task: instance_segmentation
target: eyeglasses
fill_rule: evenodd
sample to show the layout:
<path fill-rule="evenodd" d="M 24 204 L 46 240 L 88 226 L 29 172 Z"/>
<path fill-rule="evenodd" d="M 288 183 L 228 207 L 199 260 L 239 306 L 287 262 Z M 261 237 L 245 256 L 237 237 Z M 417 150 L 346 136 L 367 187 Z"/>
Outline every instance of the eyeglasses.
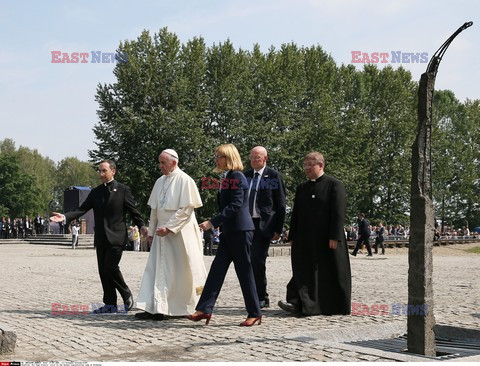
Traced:
<path fill-rule="evenodd" d="M 226 156 L 220 155 L 215 155 L 214 157 L 216 160 L 224 158 L 226 158 Z"/>
<path fill-rule="evenodd" d="M 109 171 L 110 170 L 104 169 L 99 169 L 98 168 L 97 173 L 101 174 L 99 173 L 105 173 Z"/>
<path fill-rule="evenodd" d="M 319 164 L 320 163 L 304 163 L 303 166 L 304 168 L 311 167 L 312 167 Z"/>

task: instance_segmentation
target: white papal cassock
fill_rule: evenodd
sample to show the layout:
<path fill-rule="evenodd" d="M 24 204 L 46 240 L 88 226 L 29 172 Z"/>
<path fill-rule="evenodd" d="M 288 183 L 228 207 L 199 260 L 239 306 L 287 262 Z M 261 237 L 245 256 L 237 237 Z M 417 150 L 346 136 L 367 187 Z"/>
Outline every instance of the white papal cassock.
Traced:
<path fill-rule="evenodd" d="M 151 208 L 149 235 L 154 237 L 137 300 L 137 308 L 153 314 L 160 314 L 177 316 L 193 314 L 206 279 L 206 270 L 204 265 L 202 239 L 195 215 L 194 209 L 202 206 L 202 202 L 196 185 L 192 178 L 177 167 L 174 171 L 159 178 L 156 182 L 150 196 L 148 204 Z M 173 232 L 163 237 L 154 234 L 156 229 L 165 226 Z"/>

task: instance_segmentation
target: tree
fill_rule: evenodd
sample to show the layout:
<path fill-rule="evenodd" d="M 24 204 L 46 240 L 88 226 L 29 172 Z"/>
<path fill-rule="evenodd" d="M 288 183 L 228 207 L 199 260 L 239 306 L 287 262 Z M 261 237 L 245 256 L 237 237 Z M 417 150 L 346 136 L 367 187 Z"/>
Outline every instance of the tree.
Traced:
<path fill-rule="evenodd" d="M 34 176 L 22 172 L 21 164 L 17 156 L 13 154 L 2 154 L 0 156 L 0 210 L 2 216 L 21 217 L 28 215 L 32 216 L 40 212 L 45 212 L 46 207 L 40 199 L 39 191 L 36 185 L 36 180 Z"/>
<path fill-rule="evenodd" d="M 480 100 L 472 101 L 468 100 L 464 103 L 465 109 L 465 127 L 463 131 L 465 154 L 461 154 L 466 164 L 462 167 L 462 172 L 466 177 L 466 183 L 463 187 L 467 189 L 467 195 L 464 216 L 466 222 L 459 223 L 473 228 L 480 225 L 480 178 L 478 172 L 480 172 Z"/>
<path fill-rule="evenodd" d="M 32 150 L 26 147 L 21 146 L 16 149 L 14 140 L 6 139 L 0 142 L 0 155 L 5 157 L 9 156 L 9 166 L 13 173 L 16 169 L 11 165 L 13 160 L 20 170 L 21 184 L 15 184 L 9 188 L 16 189 L 22 189 L 30 186 L 29 191 L 21 193 L 29 197 L 30 191 L 35 192 L 35 197 L 32 202 L 21 200 L 14 203 L 10 202 L 8 207 L 11 212 L 25 212 L 30 215 L 35 214 L 44 214 L 48 208 L 49 203 L 52 199 L 54 176 L 55 178 L 55 168 L 54 163 L 51 159 L 41 156 L 36 149 Z M 9 194 L 15 196 L 21 192 L 9 191 Z M 29 203 L 23 206 L 19 206 L 20 203 L 24 204 L 25 202 Z"/>
<path fill-rule="evenodd" d="M 32 150 L 22 146 L 16 149 L 14 140 L 6 139 L 0 142 L 0 157 L 5 165 L 2 171 L 2 195 L 9 196 L 4 198 L 0 210 L 0 215 L 21 215 L 25 214 L 32 215 L 48 215 L 50 210 L 63 210 L 63 193 L 66 188 L 75 185 L 94 186 L 98 184 L 98 177 L 91 163 L 83 162 L 73 157 L 65 158 L 56 166 L 52 160 L 41 155 L 36 149 Z"/>
<path fill-rule="evenodd" d="M 210 122 L 208 118 L 208 104 L 205 67 L 206 61 L 206 51 L 203 39 L 195 38 L 182 47 L 177 37 L 164 28 L 152 38 L 145 30 L 137 40 L 120 44 L 119 51 L 128 54 L 128 63 L 118 64 L 113 72 L 117 78 L 117 83 L 98 86 L 96 99 L 100 106 L 98 113 L 100 121 L 94 128 L 98 143 L 98 149 L 91 151 L 90 155 L 95 162 L 111 157 L 117 161 L 119 178 L 131 187 L 140 209 L 145 214 L 148 210 L 146 204 L 151 188 L 160 174 L 157 168 L 159 152 L 167 148 L 175 148 L 180 155 L 180 166 L 197 181 L 206 173 L 206 163 L 212 164 L 212 136 L 207 133 Z"/>
<path fill-rule="evenodd" d="M 91 163 L 83 162 L 75 157 L 67 157 L 57 164 L 55 176 L 56 177 L 53 190 L 54 192 L 54 200 L 56 209 L 63 210 L 64 196 L 64 192 L 68 187 L 75 186 L 96 187 L 99 183 L 99 179 L 94 167 Z"/>
<path fill-rule="evenodd" d="M 16 151 L 15 142 L 11 139 L 5 139 L 1 141 L 0 142 L 0 155 L 9 154 L 14 154 Z"/>
<path fill-rule="evenodd" d="M 437 217 L 448 226 L 461 227 L 469 225 L 474 226 L 480 223 L 479 216 L 480 208 L 478 203 L 479 185 L 479 178 L 478 174 L 480 161 L 479 146 L 480 131 L 479 127 L 479 102 L 468 101 L 464 104 L 460 103 L 451 91 L 439 91 L 434 94 L 433 168 L 433 194 Z"/>
<path fill-rule="evenodd" d="M 387 67 L 380 70 L 374 65 L 367 65 L 360 71 L 351 65 L 337 66 L 334 61 L 320 46 L 300 47 L 293 43 L 284 44 L 278 49 L 272 47 L 264 54 L 256 44 L 251 52 L 236 48 L 229 40 L 206 48 L 203 38 L 193 38 L 182 45 L 176 35 L 164 28 L 152 36 L 145 30 L 136 40 L 120 43 L 119 51 L 127 54 L 129 62 L 117 64 L 114 71 L 117 82 L 98 86 L 96 98 L 99 104 L 99 121 L 94 129 L 98 147 L 89 153 L 94 162 L 110 157 L 117 160 L 120 178 L 130 185 L 142 211 L 148 213 L 146 203 L 150 190 L 159 174 L 156 168 L 158 155 L 164 148 L 175 148 L 180 156 L 180 166 L 198 182 L 204 204 L 199 215 L 206 218 L 216 212 L 216 191 L 201 188 L 202 176 L 212 176 L 214 147 L 224 143 L 235 143 L 248 168 L 248 151 L 256 145 L 264 145 L 269 152 L 269 164 L 283 173 L 286 183 L 288 202 L 292 202 L 295 187 L 305 179 L 301 163 L 304 156 L 312 150 L 320 150 L 326 157 L 326 172 L 336 176 L 344 182 L 347 192 L 349 218 L 353 219 L 360 210 L 373 220 L 395 224 L 408 222 L 410 185 L 410 157 L 417 118 L 417 84 L 406 69 Z M 450 196 L 445 206 L 452 217 L 467 221 L 478 218 L 478 153 L 479 118 L 478 101 L 463 104 L 453 101 L 446 92 L 436 97 L 435 106 L 434 136 L 440 136 L 433 146 L 434 166 L 434 195 L 437 201 L 442 197 Z M 452 162 L 444 161 L 446 156 L 455 157 L 456 169 L 452 170 Z M 447 135 L 456 144 L 446 149 Z M 450 117 L 453 126 L 444 125 Z"/>
<path fill-rule="evenodd" d="M 36 149 L 32 150 L 26 147 L 20 146 L 15 153 L 19 160 L 22 172 L 31 176 L 35 177 L 35 186 L 38 193 L 42 208 L 42 213 L 49 206 L 49 202 L 51 202 L 53 197 L 56 174 L 55 163 L 47 157 L 43 157 Z"/>
<path fill-rule="evenodd" d="M 364 134 L 362 138 L 365 149 L 360 152 L 361 169 L 367 172 L 363 187 L 362 198 L 359 203 L 359 210 L 366 212 L 373 218 L 382 219 L 388 223 L 403 223 L 408 222 L 410 187 L 410 159 L 417 117 L 417 105 L 416 94 L 418 86 L 411 79 L 411 73 L 401 68 L 394 70 L 390 67 L 386 67 L 380 71 L 376 67 L 366 66 L 363 73 L 365 89 L 362 109 L 366 114 L 366 130 L 362 130 Z"/>

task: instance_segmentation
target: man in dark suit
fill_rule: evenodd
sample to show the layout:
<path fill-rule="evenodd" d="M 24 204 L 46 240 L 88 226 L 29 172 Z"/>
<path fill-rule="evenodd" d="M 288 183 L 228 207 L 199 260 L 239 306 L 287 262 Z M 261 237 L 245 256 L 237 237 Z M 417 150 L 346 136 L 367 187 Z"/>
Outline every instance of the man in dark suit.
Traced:
<path fill-rule="evenodd" d="M 249 183 L 249 208 L 255 227 L 251 251 L 251 260 L 259 299 L 261 308 L 268 307 L 270 303 L 267 291 L 266 261 L 271 240 L 278 240 L 281 235 L 285 218 L 286 207 L 285 192 L 285 185 L 280 173 L 266 165 L 268 158 L 267 150 L 261 146 L 257 146 L 252 149 L 250 153 L 250 162 L 252 169 L 247 171 L 245 175 Z"/>
<path fill-rule="evenodd" d="M 357 241 L 356 246 L 354 250 L 350 255 L 356 256 L 359 249 L 360 250 L 363 243 L 366 246 L 368 253 L 367 257 L 373 257 L 371 247 L 369 242 L 369 238 L 371 233 L 370 229 L 370 225 L 368 221 L 365 217 L 365 213 L 358 213 L 358 233 L 359 237 Z"/>
<path fill-rule="evenodd" d="M 51 220 L 57 222 L 66 220 L 67 224 L 71 221 L 78 218 L 91 209 L 94 210 L 95 231 L 94 236 L 94 244 L 96 248 L 99 273 L 104 293 L 103 300 L 106 305 L 94 311 L 98 313 L 116 312 L 117 300 L 116 290 L 118 290 L 123 299 L 126 310 L 131 310 L 134 303 L 132 293 L 125 282 L 119 267 L 120 262 L 125 244 L 128 242 L 127 227 L 125 220 L 125 216 L 128 211 L 132 220 L 137 226 L 142 228 L 142 234 L 146 237 L 147 229 L 141 216 L 136 207 L 129 187 L 114 180 L 114 176 L 116 172 L 116 164 L 111 160 L 106 160 L 99 163 L 98 172 L 102 184 L 93 189 L 79 208 L 63 215 L 54 212 Z"/>
<path fill-rule="evenodd" d="M 41 229 L 40 231 L 41 225 L 41 220 L 39 215 L 37 215 L 34 220 L 35 232 L 36 236 L 37 235 L 41 234 Z"/>

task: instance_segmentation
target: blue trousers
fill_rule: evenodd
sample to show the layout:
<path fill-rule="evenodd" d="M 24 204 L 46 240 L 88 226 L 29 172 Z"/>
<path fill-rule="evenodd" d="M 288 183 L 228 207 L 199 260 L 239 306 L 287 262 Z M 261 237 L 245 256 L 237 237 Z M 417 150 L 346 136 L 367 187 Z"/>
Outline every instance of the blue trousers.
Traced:
<path fill-rule="evenodd" d="M 220 243 L 218 247 L 216 255 L 209 272 L 202 294 L 196 308 L 196 310 L 211 314 L 223 284 L 227 272 L 231 262 L 233 261 L 238 280 L 239 280 L 247 312 L 249 317 L 260 317 L 261 314 L 250 257 L 250 248 L 252 243 L 253 231 L 241 231 L 227 234 L 222 233 L 220 236 Z"/>

